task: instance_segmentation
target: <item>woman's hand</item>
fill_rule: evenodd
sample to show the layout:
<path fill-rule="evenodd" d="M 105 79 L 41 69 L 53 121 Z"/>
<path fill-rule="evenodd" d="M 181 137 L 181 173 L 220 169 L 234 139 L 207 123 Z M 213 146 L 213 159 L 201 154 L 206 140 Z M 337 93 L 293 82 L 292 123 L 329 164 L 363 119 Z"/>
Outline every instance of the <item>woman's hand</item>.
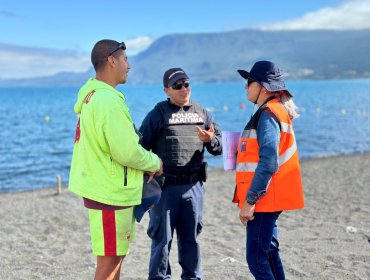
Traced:
<path fill-rule="evenodd" d="M 245 202 L 243 206 L 240 211 L 239 216 L 241 223 L 245 226 L 247 226 L 247 222 L 250 221 L 252 221 L 254 218 L 253 214 L 254 214 L 255 205 L 251 205 L 246 202 Z"/>

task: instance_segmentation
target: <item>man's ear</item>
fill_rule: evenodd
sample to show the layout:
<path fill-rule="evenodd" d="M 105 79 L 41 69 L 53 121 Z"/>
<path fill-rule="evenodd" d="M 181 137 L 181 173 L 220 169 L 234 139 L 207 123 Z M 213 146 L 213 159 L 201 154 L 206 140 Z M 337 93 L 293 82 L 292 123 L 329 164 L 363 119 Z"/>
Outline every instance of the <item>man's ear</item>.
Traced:
<path fill-rule="evenodd" d="M 167 96 L 169 96 L 169 92 L 168 94 L 169 89 L 164 87 L 164 92 L 165 92 Z"/>
<path fill-rule="evenodd" d="M 107 64 L 108 63 L 110 67 L 115 67 L 116 62 L 115 61 L 115 60 L 113 56 L 109 56 L 107 60 Z"/>

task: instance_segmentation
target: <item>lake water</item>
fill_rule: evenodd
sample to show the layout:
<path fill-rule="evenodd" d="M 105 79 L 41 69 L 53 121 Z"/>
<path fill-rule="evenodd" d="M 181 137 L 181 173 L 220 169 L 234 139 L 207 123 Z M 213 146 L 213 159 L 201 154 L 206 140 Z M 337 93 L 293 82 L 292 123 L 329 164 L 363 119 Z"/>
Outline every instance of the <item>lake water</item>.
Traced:
<path fill-rule="evenodd" d="M 56 175 L 61 175 L 63 183 L 67 183 L 72 152 L 75 128 L 77 118 L 73 110 L 78 88 L 0 88 L 0 192 L 8 192 L 47 187 L 56 184 Z M 291 81 L 286 83 L 294 96 L 295 102 L 300 109 L 301 117 L 294 121 L 296 137 L 301 158 L 319 157 L 370 152 L 370 80 L 339 80 L 337 81 Z M 192 84 L 192 99 L 201 103 L 210 110 L 214 118 L 223 130 L 241 131 L 253 112 L 253 104 L 247 101 L 242 83 L 227 83 L 223 84 Z M 139 127 L 145 115 L 158 102 L 166 98 L 162 86 L 158 85 L 127 85 L 118 87 L 125 95 L 135 124 Z M 207 154 L 206 158 L 211 167 L 222 167 L 222 157 L 212 157 Z"/>

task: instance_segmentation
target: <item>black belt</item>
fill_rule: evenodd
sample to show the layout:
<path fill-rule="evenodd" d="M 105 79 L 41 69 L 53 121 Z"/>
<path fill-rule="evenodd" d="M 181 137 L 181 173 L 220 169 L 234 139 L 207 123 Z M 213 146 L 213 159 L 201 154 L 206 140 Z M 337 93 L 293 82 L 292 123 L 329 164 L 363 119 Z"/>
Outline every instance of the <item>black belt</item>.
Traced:
<path fill-rule="evenodd" d="M 165 184 L 176 185 L 182 185 L 195 183 L 199 181 L 201 181 L 201 176 L 198 174 L 181 174 L 183 175 L 169 176 L 165 176 Z"/>

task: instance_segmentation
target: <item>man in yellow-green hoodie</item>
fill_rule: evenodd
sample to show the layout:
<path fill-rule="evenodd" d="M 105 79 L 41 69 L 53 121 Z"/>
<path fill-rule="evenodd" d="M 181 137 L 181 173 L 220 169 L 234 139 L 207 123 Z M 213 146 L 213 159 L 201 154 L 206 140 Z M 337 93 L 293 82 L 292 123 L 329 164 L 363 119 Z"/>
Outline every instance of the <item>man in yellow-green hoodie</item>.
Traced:
<path fill-rule="evenodd" d="M 79 91 L 77 101 L 74 108 L 79 117 L 76 130 L 75 141 L 69 180 L 69 190 L 82 197 L 85 205 L 89 212 L 90 229 L 93 253 L 97 256 L 97 264 L 95 279 L 105 279 L 109 277 L 113 279 L 119 279 L 120 270 L 123 259 L 129 252 L 129 243 L 133 240 L 135 232 L 135 222 L 133 212 L 133 206 L 140 204 L 141 200 L 144 172 L 154 175 L 160 175 L 162 171 L 162 161 L 155 154 L 144 149 L 139 143 L 139 137 L 132 120 L 123 94 L 114 88 L 119 84 L 125 84 L 130 67 L 125 51 L 126 45 L 112 40 L 101 40 L 95 44 L 90 57 L 96 73 L 96 78 L 91 78 Z"/>

